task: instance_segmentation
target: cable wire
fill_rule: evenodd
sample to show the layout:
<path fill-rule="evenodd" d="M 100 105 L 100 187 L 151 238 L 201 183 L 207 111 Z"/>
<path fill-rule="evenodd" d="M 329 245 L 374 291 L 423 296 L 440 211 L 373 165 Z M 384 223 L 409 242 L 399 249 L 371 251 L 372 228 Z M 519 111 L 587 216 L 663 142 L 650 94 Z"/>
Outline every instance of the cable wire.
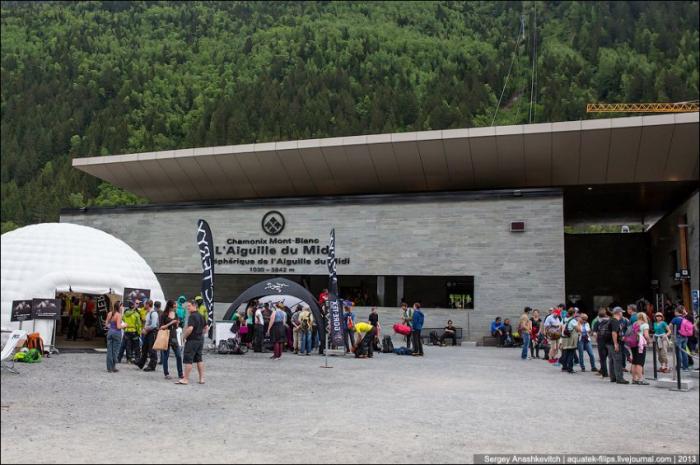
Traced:
<path fill-rule="evenodd" d="M 524 15 L 521 15 L 520 22 L 520 30 L 516 42 L 515 48 L 513 53 L 513 57 L 510 64 L 506 79 L 493 116 L 491 126 L 493 126 L 505 91 L 507 87 L 510 77 L 513 65 L 517 56 L 517 52 L 520 44 L 524 36 L 525 28 Z"/>
<path fill-rule="evenodd" d="M 535 87 L 536 78 L 537 46 L 536 38 L 537 26 L 536 22 L 537 18 L 536 5 L 534 7 L 533 36 L 533 55 L 532 72 L 531 79 L 532 81 L 531 90 L 530 109 L 529 114 L 528 123 L 532 123 L 534 117 L 533 106 Z"/>

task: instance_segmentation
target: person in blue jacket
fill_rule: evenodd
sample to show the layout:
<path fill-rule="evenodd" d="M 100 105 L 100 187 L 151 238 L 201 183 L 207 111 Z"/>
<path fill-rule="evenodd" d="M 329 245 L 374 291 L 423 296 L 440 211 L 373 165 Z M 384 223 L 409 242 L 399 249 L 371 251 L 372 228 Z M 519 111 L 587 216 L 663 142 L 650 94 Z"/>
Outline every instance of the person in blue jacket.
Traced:
<path fill-rule="evenodd" d="M 423 327 L 424 321 L 424 315 L 418 302 L 413 305 L 414 310 L 413 313 L 412 326 L 413 346 L 414 348 L 412 356 L 424 356 L 421 336 L 421 331 Z"/>

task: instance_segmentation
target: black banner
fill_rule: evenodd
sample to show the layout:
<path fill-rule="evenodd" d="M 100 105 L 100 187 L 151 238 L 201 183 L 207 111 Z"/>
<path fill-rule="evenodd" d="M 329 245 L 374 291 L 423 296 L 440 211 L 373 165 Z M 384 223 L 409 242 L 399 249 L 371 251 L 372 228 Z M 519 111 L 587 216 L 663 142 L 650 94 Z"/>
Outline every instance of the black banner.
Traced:
<path fill-rule="evenodd" d="M 125 307 L 129 308 L 126 303 L 132 303 L 137 300 L 140 302 L 141 306 L 150 299 L 150 289 L 124 288 L 123 295 L 123 301 L 125 304 Z"/>
<path fill-rule="evenodd" d="M 60 299 L 38 299 L 36 298 L 32 300 L 32 315 L 34 319 L 51 319 L 55 320 L 60 319 L 61 307 Z"/>
<path fill-rule="evenodd" d="M 334 345 L 339 348 L 344 347 L 344 340 L 341 322 L 341 308 L 338 293 L 338 286 L 335 251 L 335 230 L 331 229 L 330 238 L 327 265 L 328 263 L 329 281 L 329 297 L 328 301 L 329 307 L 330 327 L 331 339 Z"/>
<path fill-rule="evenodd" d="M 213 336 L 214 298 L 214 263 L 212 255 L 213 249 L 213 240 L 211 230 L 206 220 L 198 219 L 196 240 L 200 252 L 200 256 L 202 264 L 202 275 L 201 294 L 208 313 L 209 338 Z"/>
<path fill-rule="evenodd" d="M 13 322 L 18 322 L 24 321 L 31 320 L 33 316 L 32 305 L 32 300 L 19 300 L 15 301 L 12 301 L 11 320 Z"/>

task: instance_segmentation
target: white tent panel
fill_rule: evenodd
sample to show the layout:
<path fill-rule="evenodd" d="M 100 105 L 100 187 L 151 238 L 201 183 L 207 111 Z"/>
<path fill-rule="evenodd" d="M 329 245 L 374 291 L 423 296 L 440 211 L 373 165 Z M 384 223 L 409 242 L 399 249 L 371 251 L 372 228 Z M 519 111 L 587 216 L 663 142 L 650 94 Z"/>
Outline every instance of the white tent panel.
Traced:
<path fill-rule="evenodd" d="M 1 322 L 3 328 L 18 328 L 18 323 L 10 323 L 12 301 L 36 298 L 54 298 L 56 292 L 72 290 L 76 292 L 103 294 L 113 291 L 119 294 L 127 287 L 150 289 L 152 300 L 165 301 L 161 287 L 154 273 L 144 259 L 127 244 L 113 236 L 95 228 L 67 223 L 45 223 L 24 227 L 1 235 Z M 53 327 L 50 323 L 37 321 L 36 328 L 49 344 Z M 32 323 L 24 323 L 25 330 Z"/>

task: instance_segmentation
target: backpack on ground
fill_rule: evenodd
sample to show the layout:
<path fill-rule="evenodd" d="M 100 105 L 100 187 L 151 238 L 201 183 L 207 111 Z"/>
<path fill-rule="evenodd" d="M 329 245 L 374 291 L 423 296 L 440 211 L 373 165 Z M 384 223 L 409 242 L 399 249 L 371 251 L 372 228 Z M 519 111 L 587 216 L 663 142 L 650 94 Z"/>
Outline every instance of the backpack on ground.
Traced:
<path fill-rule="evenodd" d="M 35 332 L 27 335 L 26 346 L 27 349 L 36 349 L 41 355 L 45 354 L 43 340 L 39 332 Z"/>
<path fill-rule="evenodd" d="M 434 345 L 438 345 L 439 344 L 439 340 L 438 336 L 437 331 L 431 331 L 429 334 L 429 336 L 430 344 Z"/>
<path fill-rule="evenodd" d="M 633 325 L 629 326 L 624 335 L 623 340 L 626 346 L 630 348 L 635 348 L 638 346 L 639 340 L 638 334 L 639 330 L 639 326 L 636 322 Z"/>
<path fill-rule="evenodd" d="M 41 362 L 42 357 L 38 349 L 34 348 L 19 352 L 13 357 L 13 361 L 17 362 L 30 363 L 36 363 Z"/>
<path fill-rule="evenodd" d="M 694 328 L 692 322 L 685 318 L 682 318 L 682 321 L 678 330 L 678 332 L 680 336 L 687 337 L 692 337 L 694 332 Z"/>
<path fill-rule="evenodd" d="M 394 350 L 393 344 L 392 340 L 390 336 L 384 336 L 382 340 L 382 353 L 392 353 Z"/>
<path fill-rule="evenodd" d="M 411 355 L 412 353 L 413 352 L 409 349 L 405 347 L 400 347 L 395 349 L 394 348 L 393 352 L 398 355 Z"/>

